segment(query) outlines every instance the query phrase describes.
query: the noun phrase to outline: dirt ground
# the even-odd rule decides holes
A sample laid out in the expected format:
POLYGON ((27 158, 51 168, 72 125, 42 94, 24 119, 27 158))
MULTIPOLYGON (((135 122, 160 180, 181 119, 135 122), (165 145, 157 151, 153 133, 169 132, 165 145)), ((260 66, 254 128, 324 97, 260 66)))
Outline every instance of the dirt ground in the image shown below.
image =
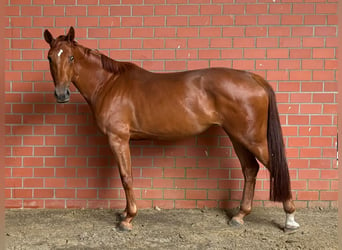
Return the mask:
POLYGON ((233 227, 228 225, 228 221, 236 211, 232 210, 208 209, 186 209, 164 210, 154 209, 140 210, 133 224, 134 228, 131 232, 120 232, 116 226, 118 222, 117 210, 98 209, 72 210, 7 210, 5 215, 6 249, 120 249, 252 249, 338 249, 337 225, 338 221, 337 209, 298 209, 296 216, 296 221, 302 225, 297 232, 285 233, 282 229, 285 217, 281 208, 255 208, 245 221, 245 225, 240 227, 233 227))

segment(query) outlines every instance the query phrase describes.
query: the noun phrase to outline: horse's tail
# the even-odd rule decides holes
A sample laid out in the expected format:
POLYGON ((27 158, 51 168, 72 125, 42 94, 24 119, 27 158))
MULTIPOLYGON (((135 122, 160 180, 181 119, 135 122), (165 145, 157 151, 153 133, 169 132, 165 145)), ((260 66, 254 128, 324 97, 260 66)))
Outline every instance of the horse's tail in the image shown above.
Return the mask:
POLYGON ((269 164, 267 167, 270 172, 270 200, 283 202, 291 198, 292 194, 291 195, 290 179, 288 165, 285 153, 285 149, 280 121, 277 106, 275 93, 270 85, 266 80, 259 76, 257 76, 257 81, 263 85, 268 94, 269 100, 268 115, 267 136, 269 156, 269 164))

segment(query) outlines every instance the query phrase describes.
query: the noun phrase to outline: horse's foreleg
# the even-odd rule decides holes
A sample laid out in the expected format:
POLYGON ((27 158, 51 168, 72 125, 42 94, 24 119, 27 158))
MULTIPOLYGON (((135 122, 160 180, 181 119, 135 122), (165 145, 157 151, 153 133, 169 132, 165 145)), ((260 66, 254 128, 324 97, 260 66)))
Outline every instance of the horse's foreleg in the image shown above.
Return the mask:
POLYGON ((131 223, 137 212, 137 209, 133 189, 133 178, 132 173, 130 153, 129 144, 129 140, 115 135, 109 135, 109 141, 110 145, 113 152, 116 157, 119 169, 121 179, 124 190, 126 197, 126 207, 124 211, 121 216, 122 216, 122 220, 120 223, 120 228, 123 230, 132 230, 132 225, 131 223))
POLYGON ((232 225, 243 225, 244 223, 243 218, 251 212, 252 208, 252 204, 253 200, 256 181, 256 177, 259 169, 259 166, 253 154, 251 153, 240 144, 233 142, 234 148, 237 155, 240 161, 244 177, 244 184, 243 195, 240 206, 240 209, 237 215, 232 218, 229 224, 232 225))

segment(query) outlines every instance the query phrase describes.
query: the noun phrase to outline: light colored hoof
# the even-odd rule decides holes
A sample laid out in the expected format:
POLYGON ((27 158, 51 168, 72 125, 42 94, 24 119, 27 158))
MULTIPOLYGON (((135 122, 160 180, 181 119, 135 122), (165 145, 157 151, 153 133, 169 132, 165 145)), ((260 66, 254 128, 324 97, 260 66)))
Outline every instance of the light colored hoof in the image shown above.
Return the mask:
POLYGON ((299 227, 295 228, 284 227, 286 228, 283 229, 285 233, 289 234, 294 233, 298 231, 299 227))

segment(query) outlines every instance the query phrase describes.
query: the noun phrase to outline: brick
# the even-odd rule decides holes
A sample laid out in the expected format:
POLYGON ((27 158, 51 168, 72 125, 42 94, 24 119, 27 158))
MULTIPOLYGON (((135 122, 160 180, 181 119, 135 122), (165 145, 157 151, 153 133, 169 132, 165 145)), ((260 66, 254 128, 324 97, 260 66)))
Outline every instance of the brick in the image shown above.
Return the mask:
MULTIPOLYGON (((162 189, 169 188, 173 188, 174 186, 174 181, 171 179, 154 178, 153 179, 152 187, 155 188, 164 188, 162 189)), ((160 176, 162 176, 161 174, 160 176)))
MULTIPOLYGON (((258 58, 265 58, 266 56, 266 50, 264 49, 247 49, 247 47, 244 51, 244 57, 247 58, 253 59, 253 58, 257 59, 258 58)), ((276 63, 274 66, 276 67, 276 63)))
POLYGON ((208 60, 204 60, 198 61, 198 60, 196 61, 188 61, 188 66, 186 67, 190 70, 195 70, 203 68, 207 68, 209 67, 209 63, 208 60))
POLYGON ((291 71, 290 74, 290 80, 311 80, 312 78, 312 72, 310 71, 306 71, 302 70, 300 71, 291 71))
POLYGON ((154 14, 157 15, 165 15, 163 16, 170 15, 176 15, 176 5, 156 5, 154 9, 154 14))
POLYGON ((327 18, 327 24, 330 25, 337 25, 338 23, 338 16, 336 15, 328 15, 327 18))
MULTIPOLYGON (((257 23, 257 16, 251 15, 249 16, 235 16, 235 25, 256 25, 257 23)), ((262 35, 261 33, 260 35, 262 35)))
POLYGON ((32 196, 32 191, 33 193, 32 189, 12 189, 12 198, 31 198, 32 196))
POLYGON ((165 66, 165 70, 168 71, 180 71, 185 69, 186 67, 186 63, 185 61, 181 61, 177 60, 179 61, 166 61, 165 66))
POLYGON ((269 27, 268 32, 269 36, 275 36, 277 37, 282 36, 290 36, 290 27, 285 27, 287 26, 281 27, 271 27, 273 26, 269 27))
POLYGON ((82 178, 83 179, 68 178, 67 181, 66 186, 69 188, 85 188, 87 185, 87 180, 82 178))
POLYGON ((208 5, 204 5, 206 4, 200 6, 200 15, 216 15, 221 14, 221 5, 212 4, 208 5))
POLYGON ((336 14, 337 8, 337 4, 335 3, 326 3, 322 4, 318 3, 316 6, 316 13, 319 14, 336 14))
POLYGON ((337 200, 338 198, 338 192, 334 191, 336 192, 332 191, 321 191, 320 194, 320 199, 324 201, 325 200, 337 200))
POLYGON ((177 177, 177 178, 181 177, 185 177, 185 173, 184 169, 170 168, 165 168, 164 171, 164 177, 177 177))
POLYGON ((266 52, 267 58, 288 58, 289 54, 289 49, 281 48, 282 49, 271 48, 269 49, 267 49, 266 52))
POLYGON ((122 17, 121 20, 121 25, 124 27, 137 27, 142 26, 142 17, 122 17))
POLYGON ((23 160, 23 165, 26 167, 42 167, 43 165, 43 158, 41 157, 25 157, 23 160))
POLYGON ((23 201, 21 200, 14 200, 6 199, 5 202, 5 208, 22 208, 23 201))
POLYGON ((164 199, 183 199, 185 198, 185 194, 184 190, 182 190, 176 189, 178 190, 171 189, 167 189, 165 190, 164 191, 164 199))
POLYGON ((66 208, 86 208, 87 206, 87 201, 85 200, 66 200, 66 208))
POLYGON ((246 27, 245 31, 246 35, 246 36, 250 37, 248 36, 258 36, 262 37, 263 36, 267 36, 267 28, 265 27, 246 27))
POLYGON ((46 16, 64 16, 64 12, 65 8, 62 6, 44 6, 43 11, 43 15, 46 16))
POLYGON ((109 32, 107 28, 91 28, 88 30, 88 34, 89 38, 107 38, 109 36, 109 32))
POLYGON ((309 48, 316 47, 324 47, 324 38, 318 37, 304 37, 303 40, 303 47, 311 47, 309 48))
POLYGON ((196 200, 175 200, 175 208, 196 208, 196 200))
MULTIPOLYGON (((226 37, 233 37, 237 36, 238 37, 243 36, 244 32, 244 29, 239 27, 223 27, 223 36, 226 37)), ((252 41, 254 39, 247 39, 248 41, 252 41)))
MULTIPOLYGON (((132 31, 132 36, 136 38, 152 38, 153 36, 153 28, 147 28, 143 27, 141 28, 133 28, 132 31)), ((117 35, 119 34, 116 34, 115 38, 116 37, 121 37, 117 35)), ((129 35, 126 37, 130 37, 130 35, 129 35)))
POLYGON ((210 49, 207 50, 203 49, 199 51, 199 59, 212 59, 219 58, 220 54, 220 50, 210 49))
POLYGON ((24 200, 23 205, 24 208, 43 208, 44 206, 44 201, 42 200, 24 200))
POLYGON ((334 58, 335 56, 335 49, 331 48, 313 48, 313 58, 334 58))
POLYGON ((162 199, 163 197, 163 191, 159 189, 143 189, 142 192, 142 198, 145 199, 162 199))
POLYGON ((306 26, 294 26, 290 29, 292 29, 292 36, 298 36, 302 37, 309 36, 313 36, 314 31, 313 28, 314 27, 306 26))
POLYGON ((255 47, 255 39, 253 38, 233 38, 233 47, 238 48, 242 47, 245 48, 250 48, 255 47))
POLYGON ((322 15, 305 15, 304 18, 304 24, 307 25, 325 25, 326 23, 326 16, 322 15))
POLYGON ((318 200, 319 194, 317 191, 298 191, 297 196, 298 199, 301 200, 318 200))
POLYGON ((216 25, 225 26, 233 25, 234 23, 234 18, 231 16, 213 16, 211 17, 212 19, 212 25, 216 25))
POLYGON ((163 38, 168 37, 175 37, 176 35, 176 28, 170 28, 164 27, 166 28, 155 28, 155 34, 154 34, 156 38, 163 37, 163 38))
POLYGON ((279 25, 280 23, 280 16, 278 15, 259 15, 257 18, 257 24, 260 25, 279 25))
POLYGON ((334 102, 335 96, 333 93, 314 93, 313 96, 313 102, 321 103, 324 102, 334 102))
POLYGON ((7 188, 18 187, 16 188, 22 187, 20 188, 24 187, 22 185, 22 178, 6 178, 5 181, 5 185, 7 188))
POLYGON ((315 35, 318 36, 336 36, 337 29, 335 28, 337 27, 325 26, 318 26, 316 27, 315 28, 315 35))
POLYGON ((77 192, 76 197, 80 199, 96 199, 97 197, 97 190, 91 189, 78 189, 77 192))
MULTIPOLYGON (((55 178, 53 175, 52 178, 44 178, 45 180, 45 187, 54 188, 64 188, 65 186, 65 179, 63 178, 55 178)), ((57 191, 58 190, 54 191, 57 192, 57 191)))
POLYGON ((268 9, 267 11, 268 5, 266 4, 249 4, 247 5, 246 6, 246 14, 263 14, 267 13, 268 9))
POLYGON ((326 70, 337 69, 338 64, 337 61, 338 60, 327 60, 326 58, 325 63, 325 67, 324 67, 326 70))
POLYGON ((191 179, 187 178, 189 179, 175 179, 174 187, 178 189, 183 188, 195 188, 196 186, 196 179, 191 179))
POLYGON ((296 14, 314 14, 315 12, 315 4, 311 3, 307 3, 301 4, 297 3, 293 5, 293 13, 296 14))
POLYGON ((297 58, 301 59, 308 58, 312 58, 312 53, 311 49, 304 49, 298 48, 300 49, 290 49, 290 58, 297 58))
POLYGON ((228 4, 223 6, 223 14, 226 15, 243 14, 244 14, 245 10, 245 5, 241 4, 234 4, 233 6, 228 4))
POLYGON ((188 200, 197 199, 195 200, 200 199, 207 199, 207 194, 206 190, 187 190, 186 193, 186 199, 188 200))
POLYGON ((299 38, 280 38, 279 43, 281 48, 282 47, 288 47, 286 48, 293 47, 301 47, 301 39, 299 38))
MULTIPOLYGON (((106 6, 87 6, 87 12, 88 16, 108 16, 109 14, 110 9, 106 6)), ((75 15, 79 15, 81 14, 77 14, 75 15)), ((78 5, 77 7, 79 7, 78 5)), ((83 13, 83 10, 82 11, 83 13)))
POLYGON ((28 187, 43 187, 43 179, 41 178, 25 178, 23 181, 24 186, 25 188, 28 187))

